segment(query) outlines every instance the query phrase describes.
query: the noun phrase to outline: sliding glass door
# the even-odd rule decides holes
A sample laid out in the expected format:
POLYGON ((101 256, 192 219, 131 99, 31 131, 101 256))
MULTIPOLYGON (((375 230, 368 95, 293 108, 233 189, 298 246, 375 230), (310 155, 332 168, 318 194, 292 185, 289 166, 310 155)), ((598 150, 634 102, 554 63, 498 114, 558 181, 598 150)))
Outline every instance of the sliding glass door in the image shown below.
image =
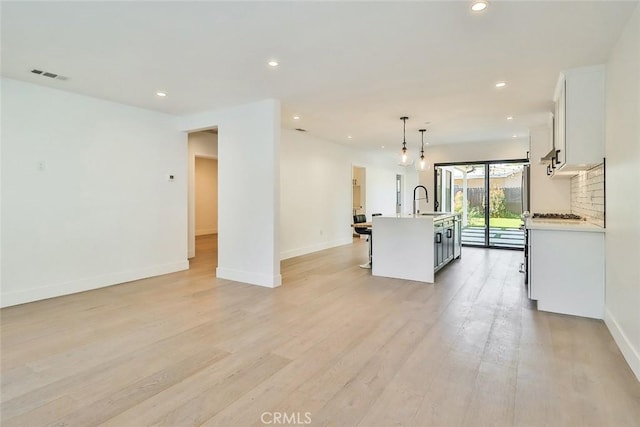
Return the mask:
POLYGON ((515 161, 511 162, 478 162, 454 164, 440 164, 435 166, 436 211, 460 213, 462 218, 462 244, 468 246, 475 246, 520 249, 524 247, 524 232, 520 228, 521 222, 520 217, 525 205, 528 174, 524 161, 515 161))
POLYGON ((524 231, 520 229, 523 201, 526 197, 523 193, 523 179, 525 171, 523 164, 502 164, 489 164, 489 217, 490 229, 488 245, 494 247, 517 248, 524 248, 524 231))

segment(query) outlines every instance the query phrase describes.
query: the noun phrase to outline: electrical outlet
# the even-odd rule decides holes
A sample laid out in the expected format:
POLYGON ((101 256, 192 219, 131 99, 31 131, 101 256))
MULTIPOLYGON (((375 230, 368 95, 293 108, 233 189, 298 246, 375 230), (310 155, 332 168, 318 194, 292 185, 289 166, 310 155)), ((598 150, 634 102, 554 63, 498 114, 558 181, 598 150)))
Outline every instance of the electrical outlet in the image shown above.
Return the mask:
POLYGON ((171 174, 168 174, 167 176, 167 180, 170 182, 174 182, 175 180, 175 175, 171 174))
POLYGON ((37 164, 37 170, 42 172, 43 171, 45 170, 45 166, 46 166, 44 161, 38 161, 37 164))

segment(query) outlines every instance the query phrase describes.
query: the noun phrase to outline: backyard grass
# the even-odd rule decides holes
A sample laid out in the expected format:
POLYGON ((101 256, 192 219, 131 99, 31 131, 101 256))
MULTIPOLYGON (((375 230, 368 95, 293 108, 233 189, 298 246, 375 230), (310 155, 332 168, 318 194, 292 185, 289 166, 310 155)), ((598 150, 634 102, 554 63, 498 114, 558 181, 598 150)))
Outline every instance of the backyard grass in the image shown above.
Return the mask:
MULTIPOLYGON (((501 228, 518 228, 521 224, 521 220, 518 218, 490 218, 490 227, 501 228)), ((477 227, 484 227, 485 223, 484 218, 468 218, 468 226, 477 227)))

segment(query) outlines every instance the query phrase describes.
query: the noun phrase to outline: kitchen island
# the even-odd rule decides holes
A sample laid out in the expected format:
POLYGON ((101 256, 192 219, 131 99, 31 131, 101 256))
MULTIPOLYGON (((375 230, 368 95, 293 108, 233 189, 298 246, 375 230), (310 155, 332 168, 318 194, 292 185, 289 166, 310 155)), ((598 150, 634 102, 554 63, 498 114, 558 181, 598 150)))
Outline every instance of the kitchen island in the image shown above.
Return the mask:
POLYGON ((373 218, 372 261, 372 275, 433 283, 435 272, 442 268, 453 260, 460 257, 460 219, 459 214, 439 212, 431 212, 414 215, 404 216, 377 216, 373 218))

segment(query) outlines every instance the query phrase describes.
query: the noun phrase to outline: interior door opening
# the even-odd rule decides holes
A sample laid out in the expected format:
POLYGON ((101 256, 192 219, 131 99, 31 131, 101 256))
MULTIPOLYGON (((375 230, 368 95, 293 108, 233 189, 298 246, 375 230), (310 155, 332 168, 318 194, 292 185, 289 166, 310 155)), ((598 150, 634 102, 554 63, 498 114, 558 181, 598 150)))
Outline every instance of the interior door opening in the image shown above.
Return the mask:
POLYGON ((188 244, 188 256, 192 267, 193 262, 210 264, 214 270, 217 266, 218 254, 217 250, 218 224, 218 159, 217 128, 213 128, 188 134, 188 244))
POLYGON ((366 213, 366 168, 362 167, 354 166, 352 168, 352 214, 354 215, 366 213))
POLYGON ((402 197, 403 179, 403 175, 397 174, 396 177, 396 215, 401 215, 402 213, 402 197))
MULTIPOLYGON (((354 216, 360 214, 366 214, 366 168, 356 166, 352 166, 352 215, 354 216)), ((353 237, 358 236, 354 228, 353 237)))
POLYGON ((522 222, 520 215, 528 208, 528 160, 514 160, 512 161, 495 161, 441 164, 435 165, 436 170, 435 177, 436 198, 435 205, 438 211, 460 213, 462 218, 462 244, 466 246, 475 246, 511 249, 524 249, 524 232, 521 228, 522 222))

